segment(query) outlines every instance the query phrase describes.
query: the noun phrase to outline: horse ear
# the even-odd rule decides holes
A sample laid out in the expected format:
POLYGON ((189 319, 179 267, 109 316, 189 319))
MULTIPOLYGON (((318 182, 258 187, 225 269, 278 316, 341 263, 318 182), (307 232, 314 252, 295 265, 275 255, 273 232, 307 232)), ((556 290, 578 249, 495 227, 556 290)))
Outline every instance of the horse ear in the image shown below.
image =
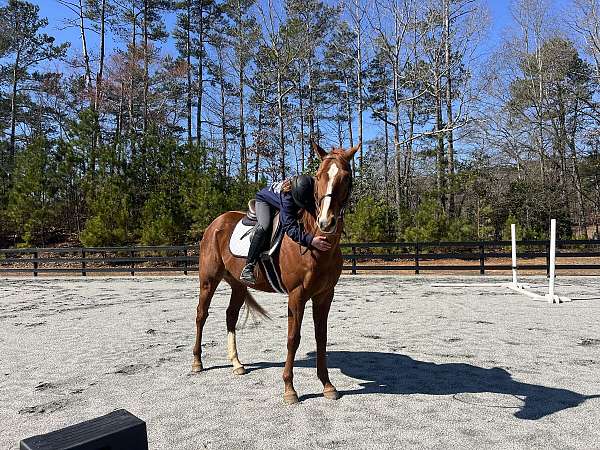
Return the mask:
POLYGON ((344 152, 344 156, 346 160, 351 161, 355 153, 359 150, 362 144, 363 143, 358 143, 357 145, 344 152))
POLYGON ((311 138, 311 146, 313 150, 319 157, 322 160, 326 157, 328 153, 313 140, 311 138))

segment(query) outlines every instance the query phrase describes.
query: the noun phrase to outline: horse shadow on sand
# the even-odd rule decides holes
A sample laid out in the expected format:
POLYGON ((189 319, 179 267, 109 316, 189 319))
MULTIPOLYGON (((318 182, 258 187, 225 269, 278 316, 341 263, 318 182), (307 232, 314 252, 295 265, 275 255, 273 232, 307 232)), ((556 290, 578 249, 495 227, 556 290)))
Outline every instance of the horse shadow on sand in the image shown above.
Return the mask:
MULTIPOLYGON (((501 368, 485 368, 463 363, 436 363, 420 361, 402 354, 379 352, 365 352, 333 351, 328 353, 328 365, 330 369, 339 368, 344 375, 361 381, 359 389, 340 391, 340 395, 385 394, 413 394, 446 395, 489 393, 510 395, 519 399, 520 406, 507 406, 519 410, 513 415, 519 419, 536 420, 565 409, 576 407, 591 398, 600 398, 600 395, 587 396, 569 390, 524 383, 514 380, 509 372, 501 368)), ((307 358, 295 361, 295 367, 315 367, 315 352, 310 352, 307 358)), ((283 363, 273 363, 262 362, 247 365, 248 372, 271 367, 282 367, 283 363)), ((300 397, 301 401, 321 395, 310 394, 300 397)))

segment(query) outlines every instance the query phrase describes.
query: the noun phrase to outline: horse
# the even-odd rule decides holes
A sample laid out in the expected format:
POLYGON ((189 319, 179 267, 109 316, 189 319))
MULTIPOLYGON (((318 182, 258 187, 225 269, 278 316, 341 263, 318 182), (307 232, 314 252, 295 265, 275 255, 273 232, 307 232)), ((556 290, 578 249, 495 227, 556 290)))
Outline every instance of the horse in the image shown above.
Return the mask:
MULTIPOLYGON (((352 181, 351 161, 361 144, 346 150, 334 148, 329 153, 312 141, 311 147, 321 160, 316 174, 314 194, 316 208, 312 211, 306 209, 301 212, 301 221, 307 232, 317 235, 325 235, 332 248, 324 253, 313 248, 306 249, 285 235, 279 250, 278 260, 282 282, 288 294, 288 321, 287 356, 283 372, 284 390, 283 398, 286 404, 298 403, 298 395, 293 385, 293 369, 296 352, 300 343, 302 322, 306 303, 312 300, 317 356, 316 361, 317 375, 323 386, 323 397, 333 400, 339 399, 339 393, 330 381, 326 359, 327 322, 335 287, 341 274, 343 260, 339 245, 343 227, 343 213, 351 193, 352 181)), ((200 243, 199 262, 200 291, 196 317, 196 337, 193 353, 192 372, 201 372, 203 368, 201 357, 202 334, 212 297, 220 281, 224 280, 231 286, 231 297, 226 313, 228 355, 235 375, 243 375, 246 371, 238 356, 236 341, 236 326, 241 307, 245 304, 249 310, 268 317, 266 311, 259 305, 239 278, 245 260, 232 255, 229 249, 229 240, 236 225, 245 213, 231 210, 219 216, 207 227, 200 243)), ((265 292, 274 292, 261 266, 257 265, 257 281, 253 288, 265 292)))

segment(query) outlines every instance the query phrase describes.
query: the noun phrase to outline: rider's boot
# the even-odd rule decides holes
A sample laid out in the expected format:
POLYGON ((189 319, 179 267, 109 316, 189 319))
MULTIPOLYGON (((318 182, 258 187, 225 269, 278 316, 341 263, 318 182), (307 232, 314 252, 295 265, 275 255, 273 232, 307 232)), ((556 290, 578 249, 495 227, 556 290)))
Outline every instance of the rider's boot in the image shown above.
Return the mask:
POLYGON ((254 269, 264 247, 267 235, 267 232, 258 224, 252 238, 245 266, 242 271, 240 277, 241 281, 248 285, 254 285, 256 281, 254 273, 254 269))

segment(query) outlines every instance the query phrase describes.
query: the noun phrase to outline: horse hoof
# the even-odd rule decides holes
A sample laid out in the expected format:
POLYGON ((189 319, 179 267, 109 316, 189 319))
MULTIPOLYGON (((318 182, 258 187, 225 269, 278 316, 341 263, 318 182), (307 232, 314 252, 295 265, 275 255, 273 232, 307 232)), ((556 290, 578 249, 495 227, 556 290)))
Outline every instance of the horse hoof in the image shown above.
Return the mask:
POLYGON ((292 392, 288 393, 284 393, 284 402, 289 405, 295 404, 299 402, 299 400, 297 394, 298 393, 292 392))
POLYGON ((198 373, 203 371, 203 367, 201 363, 193 363, 192 368, 192 373, 198 373))
POLYGON ((323 394, 326 399, 333 400, 337 400, 340 398, 340 394, 338 392, 335 388, 333 388, 323 392, 323 394))
POLYGON ((246 369, 242 366, 233 369, 233 373, 236 375, 242 375, 246 374, 246 369))

